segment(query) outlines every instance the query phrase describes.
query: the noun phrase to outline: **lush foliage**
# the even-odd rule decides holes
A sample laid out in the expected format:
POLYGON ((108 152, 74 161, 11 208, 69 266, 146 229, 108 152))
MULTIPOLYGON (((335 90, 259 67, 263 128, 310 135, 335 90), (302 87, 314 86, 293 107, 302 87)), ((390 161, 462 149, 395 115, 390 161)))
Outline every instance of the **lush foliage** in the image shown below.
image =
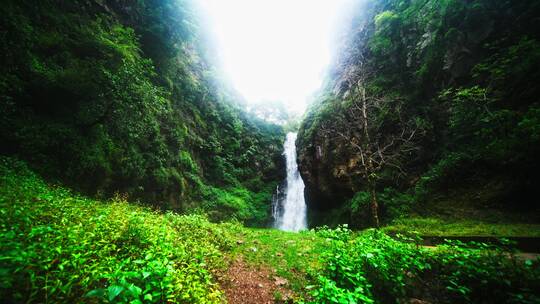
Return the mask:
POLYGON ((534 303, 540 300, 539 287, 540 261, 524 261, 510 255, 500 248, 484 244, 452 242, 440 246, 436 249, 419 247, 413 243, 408 243, 406 239, 398 242, 379 231, 368 231, 357 237, 353 236, 352 232, 345 227, 341 227, 335 230, 323 230, 318 233, 332 241, 329 251, 323 253, 324 269, 318 280, 318 284, 313 294, 316 303, 394 303, 414 298, 439 303, 534 303))
MULTIPOLYGON (((370 230, 357 234, 345 227, 293 233, 269 229, 248 229, 234 223, 212 224, 205 217, 196 215, 184 216, 161 212, 129 203, 120 196, 105 202, 80 196, 64 188, 47 184, 21 162, 2 157, 0 164, 0 298, 10 303, 52 302, 57 303, 87 302, 94 303, 222 303, 225 299, 215 277, 223 274, 229 260, 239 258, 255 269, 271 270, 273 275, 288 279, 287 287, 297 302, 330 303, 394 303, 415 298, 437 303, 534 303, 539 300, 540 261, 514 257, 512 252, 490 245, 453 242, 434 248, 426 248, 415 244, 417 239, 394 239, 379 231, 370 230)), ((428 225, 437 224, 426 220, 428 225)))
MULTIPOLYGON (((281 179, 280 156, 283 133, 280 127, 250 118, 240 108, 236 95, 218 81, 206 50, 202 47, 205 37, 199 28, 193 5, 188 1, 164 0, 148 0, 123 3, 116 1, 71 1, 65 4, 54 1, 8 1, 0 7, 2 32, 0 36, 1 60, 0 75, 0 126, 1 154, 12 154, 29 161, 32 166, 52 179, 59 179, 70 186, 87 193, 109 197, 118 191, 136 199, 147 201, 164 208, 187 211, 201 207, 207 199, 214 199, 209 193, 213 187, 240 189, 253 197, 268 194, 270 189, 259 185, 264 182, 275 183, 281 179)), ((263 225, 266 217, 259 214, 248 215, 244 213, 239 218, 263 225)), ((219 211, 219 200, 205 205, 219 211)))
POLYGON ((62 188, 48 186, 40 178, 29 172, 25 165, 2 157, 0 163, 0 244, 0 299, 12 303, 49 302, 77 302, 81 301, 107 303, 162 303, 167 302, 186 303, 221 303, 222 295, 214 280, 213 271, 223 266, 223 251, 231 247, 232 241, 226 226, 211 225, 203 216, 179 216, 171 213, 163 214, 149 209, 128 204, 123 198, 117 197, 105 203, 78 196, 62 188))
POLYGON ((537 210, 530 198, 538 195, 539 180, 537 174, 540 164, 537 156, 540 152, 540 115, 537 83, 540 78, 540 36, 533 29, 533 20, 540 12, 537 1, 498 1, 476 0, 466 4, 462 1, 422 1, 385 0, 369 2, 359 9, 344 44, 335 73, 329 77, 328 86, 310 110, 300 129, 301 169, 316 176, 307 185, 328 191, 313 196, 336 197, 341 206, 348 205, 350 212, 343 217, 352 224, 362 224, 362 215, 355 209, 363 192, 367 191, 366 180, 358 175, 358 153, 337 135, 329 136, 321 130, 329 123, 335 124, 339 130, 349 130, 359 119, 348 115, 358 98, 353 92, 364 88, 368 95, 384 97, 391 112, 381 109, 382 115, 373 116, 369 122, 388 130, 380 134, 382 143, 396 131, 391 128, 395 116, 389 115, 398 110, 400 120, 417 123, 424 133, 418 144, 418 150, 397 168, 389 168, 379 175, 378 196, 384 196, 392 192, 394 197, 383 202, 382 216, 390 219, 406 214, 408 210, 429 208, 429 202, 449 197, 451 190, 474 191, 474 184, 477 188, 490 187, 493 194, 488 201, 469 200, 471 206, 482 204, 496 205, 510 211, 537 210), (396 209, 396 201, 404 201, 404 207, 396 209), (315 153, 315 145, 320 146, 322 157, 315 153), (357 198, 351 198, 360 191, 357 198))

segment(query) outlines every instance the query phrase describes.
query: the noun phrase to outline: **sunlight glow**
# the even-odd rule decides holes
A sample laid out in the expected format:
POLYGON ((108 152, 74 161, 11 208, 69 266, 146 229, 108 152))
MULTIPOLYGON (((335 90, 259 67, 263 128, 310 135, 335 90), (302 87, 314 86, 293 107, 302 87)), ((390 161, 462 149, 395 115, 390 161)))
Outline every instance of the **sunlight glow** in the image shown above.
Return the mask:
POLYGON ((287 108, 295 112, 301 112, 305 110, 307 99, 321 86, 324 70, 331 58, 331 40, 335 22, 343 5, 352 0, 201 0, 203 8, 208 16, 210 30, 217 40, 218 55, 227 76, 232 82, 234 86, 246 99, 248 103, 267 101, 280 101, 286 104, 287 108))

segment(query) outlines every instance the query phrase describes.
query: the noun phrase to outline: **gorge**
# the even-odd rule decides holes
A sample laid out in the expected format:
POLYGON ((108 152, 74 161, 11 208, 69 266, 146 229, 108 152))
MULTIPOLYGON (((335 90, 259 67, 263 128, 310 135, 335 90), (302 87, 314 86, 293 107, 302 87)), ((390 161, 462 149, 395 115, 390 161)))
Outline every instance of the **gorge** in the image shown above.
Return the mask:
POLYGON ((540 237, 540 99, 540 62, 540 1, 444 0, 227 0, 4 0, 0 12, 0 303, 349 303, 540 303, 540 262, 538 246, 516 246, 515 239, 537 244, 540 237))

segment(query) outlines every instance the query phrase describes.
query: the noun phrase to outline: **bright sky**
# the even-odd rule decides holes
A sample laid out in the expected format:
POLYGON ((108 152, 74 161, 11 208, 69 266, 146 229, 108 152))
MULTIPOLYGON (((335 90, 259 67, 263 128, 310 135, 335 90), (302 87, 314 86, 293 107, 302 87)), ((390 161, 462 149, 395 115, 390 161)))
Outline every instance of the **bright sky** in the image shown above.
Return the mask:
POLYGON ((248 103, 267 100, 278 100, 284 102, 291 111, 303 112, 309 98, 321 85, 324 70, 331 58, 331 38, 337 16, 344 4, 353 0, 201 0, 210 20, 210 30, 217 39, 218 50, 225 72, 237 90, 247 99, 248 103))

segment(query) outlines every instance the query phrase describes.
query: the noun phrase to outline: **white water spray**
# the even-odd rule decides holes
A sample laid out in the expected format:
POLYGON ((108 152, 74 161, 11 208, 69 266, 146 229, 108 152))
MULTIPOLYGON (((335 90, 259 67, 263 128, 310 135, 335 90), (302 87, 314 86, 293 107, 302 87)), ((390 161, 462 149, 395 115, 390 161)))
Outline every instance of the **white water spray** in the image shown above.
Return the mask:
POLYGON ((307 209, 304 197, 304 183, 299 173, 297 164, 296 147, 295 143, 297 137, 297 133, 288 133, 284 146, 284 154, 286 158, 287 180, 287 186, 285 194, 285 198, 282 202, 282 208, 279 208, 279 200, 274 200, 273 214, 276 221, 275 224, 276 228, 287 231, 298 231, 307 228, 307 224, 306 213, 307 209))

